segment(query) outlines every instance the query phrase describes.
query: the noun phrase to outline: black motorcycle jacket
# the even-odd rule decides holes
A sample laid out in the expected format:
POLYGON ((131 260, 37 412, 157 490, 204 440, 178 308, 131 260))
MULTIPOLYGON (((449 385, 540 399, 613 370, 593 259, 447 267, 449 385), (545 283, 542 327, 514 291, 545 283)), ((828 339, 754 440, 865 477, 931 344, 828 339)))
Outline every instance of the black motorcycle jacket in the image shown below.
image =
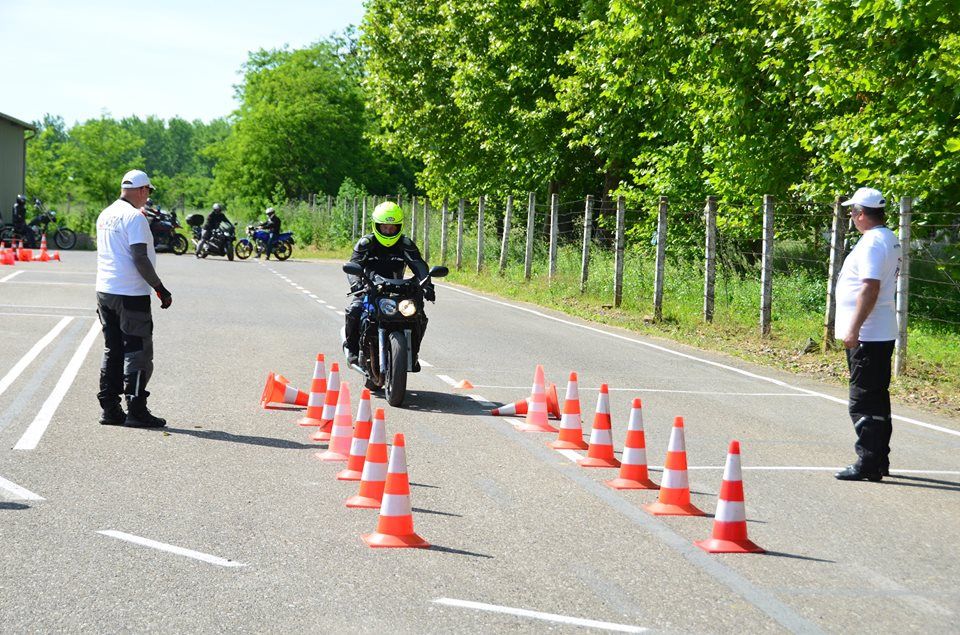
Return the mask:
POLYGON ((261 223, 260 227, 265 230, 277 234, 281 233, 281 221, 278 216, 274 215, 272 218, 268 217, 267 220, 261 223))
MULTIPOLYGON (((403 234, 392 247, 384 247, 371 233, 361 237, 356 244, 350 261, 361 265, 368 274, 375 274, 385 278, 399 279, 403 277, 405 266, 409 267, 418 280, 424 280, 428 275, 428 267, 415 243, 403 234)), ((361 279, 355 276, 348 276, 352 291, 363 287, 361 279)))
POLYGON ((224 222, 229 222, 222 211, 211 211, 207 217, 202 227, 203 230, 210 230, 218 228, 224 222))
POLYGON ((23 201, 18 201, 14 203, 12 213, 12 223, 18 227, 26 223, 26 203, 23 201))

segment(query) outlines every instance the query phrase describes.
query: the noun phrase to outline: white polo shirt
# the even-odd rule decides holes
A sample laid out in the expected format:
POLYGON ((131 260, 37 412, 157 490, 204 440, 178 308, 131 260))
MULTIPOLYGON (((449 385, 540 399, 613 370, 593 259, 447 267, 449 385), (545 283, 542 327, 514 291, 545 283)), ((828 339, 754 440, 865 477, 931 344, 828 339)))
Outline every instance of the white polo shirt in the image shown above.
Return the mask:
POLYGON ((896 339, 897 329, 895 302, 896 283, 901 260, 901 246, 895 234, 885 226, 878 226, 865 232, 844 261, 837 283, 835 333, 837 339, 844 339, 849 332, 856 308, 857 298, 865 279, 880 280, 880 289, 876 304, 860 328, 859 341, 891 341, 896 339))
POLYGON ((147 244, 147 255, 152 265, 156 266, 156 257, 153 238, 148 221, 142 213, 125 200, 119 199, 102 211, 96 222, 97 240, 97 268, 96 291, 127 296, 137 296, 150 295, 153 291, 135 267, 130 246, 139 243, 147 244))

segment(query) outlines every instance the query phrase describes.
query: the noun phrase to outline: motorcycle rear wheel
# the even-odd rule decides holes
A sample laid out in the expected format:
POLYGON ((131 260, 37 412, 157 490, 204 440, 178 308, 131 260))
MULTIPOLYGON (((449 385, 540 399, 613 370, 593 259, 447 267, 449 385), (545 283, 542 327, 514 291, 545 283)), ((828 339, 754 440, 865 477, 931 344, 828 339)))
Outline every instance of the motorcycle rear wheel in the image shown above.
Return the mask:
POLYGON ((54 242, 59 249, 66 250, 70 250, 76 245, 77 239, 76 233, 72 230, 67 228, 58 228, 54 235, 54 242))
POLYGON ((249 258, 252 254, 253 250, 253 246, 249 241, 244 239, 240 241, 236 244, 235 251, 235 255, 242 260, 249 258))
POLYGON ((234 261, 235 249, 234 244, 231 242, 226 242, 226 254, 228 261, 234 261))
POLYGON ((388 361, 389 365, 386 374, 384 387, 388 403, 392 406, 398 407, 404 402, 407 382, 407 342, 403 331, 393 331, 388 334, 389 352, 388 361))
POLYGON ((287 260, 292 254, 292 248, 289 243, 283 242, 278 242, 274 244, 272 252, 277 259, 283 261, 287 260))
POLYGON ((179 234, 175 234, 173 241, 171 250, 174 254, 178 255, 182 255, 186 252, 188 248, 188 244, 187 240, 183 235, 179 234))

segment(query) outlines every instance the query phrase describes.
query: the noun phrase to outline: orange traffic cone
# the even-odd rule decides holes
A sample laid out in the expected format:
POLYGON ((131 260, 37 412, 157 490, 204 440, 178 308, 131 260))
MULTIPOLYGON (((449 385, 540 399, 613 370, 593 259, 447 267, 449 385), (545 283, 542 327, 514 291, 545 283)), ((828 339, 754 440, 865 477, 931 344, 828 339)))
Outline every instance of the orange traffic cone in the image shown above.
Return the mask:
POLYGON ((364 387, 362 391, 348 457, 347 467, 336 475, 338 480, 353 481, 359 481, 361 477, 372 425, 371 418, 370 391, 364 387))
POLYGON ((275 403, 292 404, 302 406, 308 405, 308 393, 294 388, 284 383, 273 372, 269 372, 266 383, 263 391, 260 402, 261 407, 267 408, 269 403, 275 403))
POLYGON ((543 368, 541 365, 537 365, 535 372, 534 382, 528 410, 525 421, 517 426, 518 430, 526 432, 557 432, 557 429, 549 424, 547 418, 547 408, 543 368))
POLYGON ((32 253, 32 249, 24 248, 23 243, 22 238, 19 242, 19 246, 17 254, 17 259, 23 262, 27 262, 32 261, 33 257, 32 253))
POLYGON ((61 262, 60 252, 58 251, 54 251, 52 257, 51 255, 50 260, 54 261, 61 262))
POLYGON ((11 265, 11 266, 15 264, 15 257, 11 251, 7 250, 4 243, 0 243, 0 265, 11 265))
POLYGON ((410 491, 406 465, 405 442, 403 434, 399 433, 395 435, 391 452, 383 497, 381 504, 377 532, 361 536, 369 547, 414 548, 429 548, 430 544, 414 532, 412 512, 410 500, 410 491))
POLYGON ((353 425, 351 411, 351 400, 348 382, 341 382, 328 448, 325 452, 317 453, 316 457, 323 461, 347 461, 353 434, 353 425))
POLYGON ((674 424, 672 429, 662 477, 658 501, 644 506, 646 510, 655 515, 673 515, 702 516, 706 514, 691 503, 686 460, 683 417, 675 417, 674 424))
POLYGON ((616 489, 659 489, 657 485, 649 479, 645 445, 645 437, 642 416, 642 404, 640 398, 635 398, 633 401, 622 459, 622 463, 619 477, 605 482, 609 487, 616 489))
POLYGON ((583 439, 581 411, 579 398, 577 373, 570 372, 565 398, 563 412, 561 417, 558 438, 546 445, 555 449, 587 449, 588 445, 583 439))
POLYGON ((326 383, 326 393, 321 416, 320 427, 310 438, 310 440, 317 441, 325 441, 330 439, 331 435, 330 433, 335 415, 340 385, 339 366, 337 362, 333 362, 326 383))
POLYGON ((491 410, 490 414, 494 416, 502 416, 525 415, 528 413, 529 398, 525 398, 515 402, 512 404, 507 404, 491 410))
POLYGON ((375 413, 362 470, 359 493, 347 499, 345 505, 349 508, 380 508, 384 490, 388 459, 384 415, 384 408, 378 408, 375 413))
POLYGON ((47 241, 45 233, 43 233, 41 239, 40 251, 39 256, 35 259, 42 262, 46 262, 50 260, 49 254, 47 252, 47 241))
POLYGON ((620 467, 620 462, 615 458, 612 438, 608 388, 607 384, 601 384, 591 434, 588 453, 587 457, 580 458, 577 462, 581 467, 620 467))
POLYGON ((744 503, 739 442, 734 440, 730 444, 716 510, 711 538, 693 543, 709 553, 762 553, 766 551, 748 539, 744 503))
POLYGON ((316 359, 314 372, 311 383, 307 407, 306 415, 298 421, 299 425, 305 427, 320 426, 322 416, 323 404, 326 392, 326 374, 324 354, 318 353, 316 359))

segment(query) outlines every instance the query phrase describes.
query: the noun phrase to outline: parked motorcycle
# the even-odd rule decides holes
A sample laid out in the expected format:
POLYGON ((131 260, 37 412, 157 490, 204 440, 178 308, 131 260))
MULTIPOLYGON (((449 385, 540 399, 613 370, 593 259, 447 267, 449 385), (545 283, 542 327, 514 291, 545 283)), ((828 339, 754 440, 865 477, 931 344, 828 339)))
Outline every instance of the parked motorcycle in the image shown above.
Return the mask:
MULTIPOLYGON (((257 225, 248 225, 246 229, 247 237, 239 240, 236 246, 236 256, 242 259, 249 258, 255 251, 259 255, 266 252, 266 248, 269 232, 262 229, 257 225)), ((292 254, 292 247, 294 240, 292 232, 281 232, 274 243, 271 253, 279 260, 287 260, 292 254)))
POLYGON ((150 228, 154 238, 155 249, 170 251, 177 255, 183 255, 189 247, 186 237, 176 231, 182 227, 175 212, 171 213, 165 212, 158 208, 145 208, 145 214, 150 223, 150 228))
POLYGON ((37 210, 37 216, 27 224, 31 230, 32 236, 23 235, 12 225, 5 225, 0 231, 0 241, 9 242, 15 240, 24 240, 24 246, 30 248, 39 248, 42 236, 46 234, 59 249, 66 250, 71 249, 76 245, 77 237, 75 232, 59 224, 56 219, 57 214, 55 210, 47 210, 40 198, 34 198, 34 206, 37 210), (53 226, 51 234, 51 223, 53 226))
MULTIPOLYGON (((408 372, 419 372, 419 361, 413 351, 418 351, 423 332, 423 286, 435 277, 442 277, 448 274, 447 266, 435 266, 430 269, 427 278, 388 279, 377 276, 371 279, 359 264, 350 261, 341 267, 346 274, 359 277, 364 283, 364 288, 349 295, 363 295, 363 306, 360 323, 360 343, 358 364, 351 367, 366 376, 366 388, 373 390, 384 389, 389 404, 396 407, 402 404, 405 398, 408 372)), ((341 341, 346 355, 346 332, 341 328, 341 341)))
POLYGON ((199 214, 192 214, 185 219, 191 228, 192 236, 192 241, 197 249, 196 255, 201 258, 205 258, 210 255, 226 256, 228 260, 233 261, 235 253, 235 228, 230 222, 223 222, 217 227, 211 230, 209 237, 204 241, 202 251, 199 247, 202 235, 203 216, 199 214))

